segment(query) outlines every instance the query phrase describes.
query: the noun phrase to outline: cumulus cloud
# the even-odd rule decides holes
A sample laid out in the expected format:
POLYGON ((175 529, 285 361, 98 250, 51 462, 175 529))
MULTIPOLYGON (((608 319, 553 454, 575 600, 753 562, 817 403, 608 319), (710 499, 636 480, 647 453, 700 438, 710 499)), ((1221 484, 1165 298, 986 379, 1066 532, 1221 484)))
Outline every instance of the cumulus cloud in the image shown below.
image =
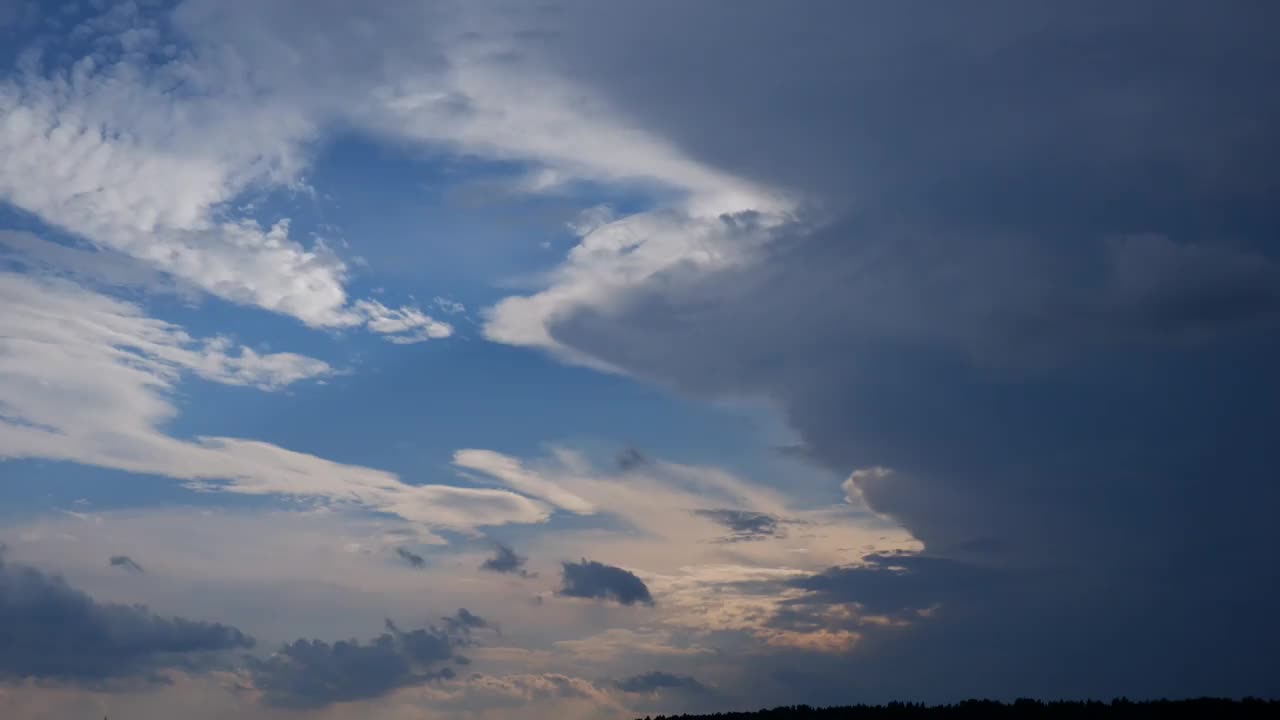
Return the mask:
POLYGON ((356 640, 329 642, 301 639, 287 644, 266 659, 252 660, 249 669, 252 682, 267 704, 295 708, 314 708, 336 703, 379 697, 401 688, 455 677, 455 671, 446 663, 461 658, 455 651, 468 642, 460 632, 473 626, 460 620, 442 629, 433 626, 405 631, 387 619, 385 632, 366 643, 356 640))
POLYGON ((612 600, 620 604, 628 606, 638 604, 653 605, 654 601, 646 584, 635 574, 622 568, 584 559, 577 563, 567 562, 562 564, 562 582, 558 592, 561 596, 606 600, 612 600))
POLYGON ((0 555, 0 633, 7 639, 0 647, 0 675, 9 679, 31 678, 91 682, 141 675, 172 667, 194 669, 212 653, 253 647, 253 639, 235 628, 216 623, 157 615, 144 606, 102 603, 55 576, 50 576, 35 568, 12 564, 0 555))
POLYGON ((463 636, 469 636, 472 629, 482 629, 491 627, 490 623, 485 619, 471 612, 465 608, 460 608, 454 615, 443 618, 447 629, 451 632, 463 636))
POLYGON ((113 567, 118 567, 129 572, 140 573, 146 572, 141 565, 128 556, 118 555, 109 558, 109 565, 113 567))

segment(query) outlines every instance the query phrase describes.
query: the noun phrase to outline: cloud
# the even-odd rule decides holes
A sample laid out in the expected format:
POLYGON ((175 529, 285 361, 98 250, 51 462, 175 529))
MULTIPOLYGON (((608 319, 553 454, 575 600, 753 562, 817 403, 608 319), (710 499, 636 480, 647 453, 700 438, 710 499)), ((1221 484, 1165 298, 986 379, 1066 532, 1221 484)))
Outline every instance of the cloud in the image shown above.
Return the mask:
POLYGON ((654 601, 645 583, 633 573, 621 568, 583 559, 580 563, 564 562, 562 569, 562 583, 558 592, 561 596, 606 600, 613 600, 623 605, 629 606, 637 604, 653 605, 654 601))
POLYGON ((726 509, 700 509, 693 511, 696 515, 707 518, 724 526, 733 532, 724 540, 732 542, 756 540, 779 535, 781 531, 777 517, 764 513, 726 509))
POLYGON ((597 666, 605 666, 618 660, 635 656, 644 656, 664 658, 669 662, 679 658, 716 655, 717 649, 707 645, 689 644, 669 630, 610 628, 604 631, 579 639, 554 641, 555 650, 569 653, 575 660, 584 661, 597 666))
POLYGON ((476 629, 491 628, 490 623, 485 619, 471 612, 465 608, 460 608, 454 615, 443 618, 447 628, 452 633, 463 636, 469 636, 471 630, 476 629))
MULTIPOLYGON (((828 515, 806 561, 775 540, 696 549, 696 568, 652 576, 673 542, 689 546, 723 523, 688 511, 715 507, 792 518, 777 496, 709 470, 653 463, 631 468, 626 483, 565 457, 541 465, 494 454, 463 456, 458 464, 511 490, 408 485, 395 476, 228 437, 177 441, 155 430, 176 413, 167 398, 177 373, 276 389, 317 367, 279 356, 269 363, 212 339, 166 340, 161 350, 122 351, 118 342, 65 345, 91 359, 91 380, 74 377, 39 333, 63 333, 100 300, 4 334, 0 446, 23 457, 52 457, 178 477, 237 492, 289 494, 387 512, 445 528, 546 520, 554 511, 610 514, 634 531, 629 546, 667 608, 670 586, 708 622, 750 626, 777 596, 714 611, 693 596, 715 583, 710 553, 741 553, 778 576, 839 564, 792 591, 838 614, 858 605, 916 608, 941 593, 944 609, 908 633, 860 627, 856 652, 789 690, 836 698, 854 681, 910 689, 922 673, 938 679, 927 691, 1051 687, 1051 692, 1248 694, 1275 687, 1265 662, 1277 636, 1273 564, 1276 449, 1263 429, 1280 424, 1275 384, 1277 307, 1276 102, 1267 84, 1276 56, 1266 10, 1209 11, 1194 3, 1172 3, 1155 17, 1139 4, 988 3, 921 16, 907 8, 828 2, 806 11, 714 1, 663 5, 587 4, 571 13, 457 13, 404 4, 366 14, 336 5, 184 3, 170 19, 184 41, 159 69, 139 64, 122 41, 65 70, 35 66, 3 86, 0 195, 52 223, 225 299, 291 315, 314 327, 379 327, 406 341, 432 335, 429 317, 347 297, 347 266, 325 242, 300 243, 281 218, 257 218, 235 206, 248 188, 300 188, 306 152, 329 126, 535 165, 526 188, 538 193, 584 177, 675 194, 668 207, 580 223, 580 241, 541 286, 486 311, 485 337, 661 384, 697 398, 766 398, 801 436, 804 455, 844 478, 848 506, 828 515), (848 567, 829 545, 854 533, 852 509, 862 504, 902 523, 928 547, 918 563, 848 567), (984 585, 970 595, 940 592, 965 566, 1044 570, 1030 586, 984 585), (1072 658, 1067 674, 1043 658, 1072 658)), ((62 299, 65 288, 41 283, 34 292, 62 299)))
POLYGON ((411 307, 389 309, 374 301, 348 301, 348 265, 321 239, 307 247, 290 236, 290 220, 279 217, 264 223, 235 207, 238 198, 256 188, 300 190, 307 145, 316 138, 322 120, 304 107, 265 96, 253 87, 252 71, 199 48, 175 43, 161 18, 125 8, 115 11, 114 26, 97 34, 95 50, 65 67, 30 58, 0 86, 0 147, 6 163, 0 176, 0 198, 103 248, 126 255, 218 298, 292 316, 311 326, 340 328, 361 325, 400 344, 448 336, 453 328, 411 307), (147 62, 149 52, 165 53, 169 51, 167 62, 147 62))
POLYGON ((492 451, 472 449, 455 451, 453 461, 454 465, 461 468, 478 471, 498 480, 511 489, 543 499, 562 509, 579 514, 589 514, 595 511, 594 507, 582 498, 562 488, 561 484, 547 478, 542 474, 525 467, 520 461, 492 451))
POLYGON ((426 563, 423 557, 403 547, 398 547, 395 551, 398 556, 404 560, 411 566, 416 569, 421 569, 425 567, 426 563))
POLYGON ((578 513, 611 517, 656 538, 665 538, 673 542, 706 540, 710 528, 720 529, 724 525, 689 512, 710 504, 779 516, 787 515, 787 501, 782 495, 762 485, 746 481, 716 467, 683 465, 651 459, 643 465, 624 470, 615 467, 597 468, 581 454, 566 448, 553 448, 548 458, 521 459, 488 450, 466 449, 455 453, 455 465, 479 471, 512 489, 564 508, 579 508, 578 513))
POLYGON ((698 693, 706 692, 707 687, 691 676, 679 675, 661 671, 653 671, 625 678, 615 682, 615 687, 625 692, 632 693, 653 693, 663 690, 672 689, 683 690, 698 693))
POLYGON ((469 627, 464 625, 442 629, 433 626, 405 631, 387 619, 385 632, 367 643, 356 640, 328 642, 301 639, 285 645, 267 659, 251 661, 249 668, 253 686, 262 693, 263 700, 271 705, 294 708, 317 708, 336 703, 379 697, 401 688, 454 678, 455 671, 445 663, 457 659, 456 650, 467 641, 455 631, 469 627))
POLYGON ((404 307, 396 309, 390 308, 374 300, 359 300, 353 304, 353 311, 362 317, 368 329, 373 332, 385 335, 388 341, 397 344, 414 344, 432 339, 447 338, 453 334, 453 328, 449 324, 435 320, 416 308, 404 307))
POLYGON ((267 10, 245 7, 229 13, 214 4, 191 0, 168 12, 125 6, 79 26, 77 34, 94 39, 88 56, 80 46, 47 41, 73 59, 63 65, 33 55, 0 88, 6 109, 0 143, 8 160, 4 177, 23 180, 0 184, 0 197, 50 223, 156 268, 216 297, 292 316, 313 327, 365 327, 399 344, 449 336, 453 328, 414 307, 388 308, 377 301, 349 297, 350 268, 334 249, 341 237, 299 242, 285 217, 258 217, 245 198, 267 193, 310 193, 304 175, 314 147, 334 127, 345 126, 384 137, 532 165, 528 191, 541 192, 581 179, 673 187, 687 195, 687 209, 701 217, 742 209, 786 206, 766 185, 719 171, 612 110, 597 91, 568 80, 546 61, 510 63, 516 55, 536 59, 520 39, 535 35, 502 13, 412 3, 356 16, 346 7, 286 3, 267 10), (359 19, 371 32, 353 35, 338 30, 359 19), (471 32, 476 21, 487 23, 496 34, 471 32), (326 68, 324 83, 302 68, 326 68), (509 46, 496 53, 484 36, 509 46))
POLYGON ((535 577, 536 573, 531 573, 523 567, 528 558, 521 557, 509 546, 499 543, 496 545, 494 557, 486 558, 480 566, 480 569, 498 573, 518 574, 522 577, 535 577))
POLYGON ((803 597, 790 601, 789 605, 854 605, 863 616, 911 616, 954 601, 965 595, 989 593, 996 584, 1016 579, 998 571, 954 560, 909 553, 878 553, 865 556, 860 565, 831 568, 820 573, 788 580, 785 584, 809 592, 803 597))
POLYGON ((13 565, 0 556, 0 633, 7 639, 0 647, 0 676, 11 679, 36 678, 93 683, 115 678, 143 675, 166 668, 198 668, 201 661, 214 653, 253 647, 253 639, 233 627, 183 618, 158 616, 144 606, 101 603, 57 577, 46 574, 36 568, 13 565))
POLYGON ((158 429, 178 413, 170 397, 190 375, 212 382, 275 391, 307 380, 330 377, 338 371, 324 361, 292 353, 261 353, 225 337, 195 338, 177 325, 147 316, 139 306, 57 278, 0 271, 0 302, 6 309, 0 323, 0 457, 55 459, 176 478, 204 490, 260 495, 286 495, 334 505, 374 509, 427 525, 467 530, 482 525, 540 521, 551 513, 545 504, 511 491, 443 485, 410 485, 389 472, 337 463, 249 439, 218 437, 173 438, 158 429))
POLYGON ((119 567, 127 571, 137 573, 144 573, 145 571, 139 564, 128 556, 120 555, 109 558, 109 565, 113 567, 119 567))
POLYGON ((632 714, 631 709, 620 704, 614 695, 588 679, 554 672, 535 673, 522 672, 509 674, 489 674, 475 673, 450 683, 427 687, 422 690, 422 707, 435 711, 454 711, 458 716, 502 718, 515 713, 536 717, 590 717, 623 716, 632 714))
POLYGON ((464 314, 466 311, 466 307, 463 303, 440 296, 435 296, 431 303, 447 314, 464 314))
POLYGON ((642 465, 647 462, 647 458, 637 449, 628 447, 619 453, 616 460, 619 469, 626 471, 642 465))
POLYGON ((850 473, 849 477, 840 485, 845 495, 846 502, 853 504, 864 503, 863 488, 876 483, 882 483, 893 474, 890 468, 878 466, 874 467, 857 469, 850 473))
POLYGON ((118 252, 93 247, 85 243, 75 245, 52 242, 32 233, 23 231, 0 230, 0 264, 21 268, 35 274, 68 278, 85 285, 125 289, 139 289, 158 294, 162 293, 175 295, 186 301, 196 301, 200 293, 188 284, 162 272, 156 271, 144 262, 118 252))
MULTIPOLYGON (((910 633, 864 629, 857 672, 892 658, 875 676, 907 692, 923 666, 945 674, 972 658, 974 638, 984 638, 989 666, 950 686, 1004 691, 1045 668, 1044 657, 1076 656, 1073 673, 1037 687, 1099 695, 1138 686, 1155 695, 1186 692, 1191 679, 1207 692, 1259 692, 1276 684, 1258 669, 1280 627, 1261 601, 1278 587, 1274 573, 1258 573, 1280 538, 1265 509, 1280 498, 1270 476, 1280 457, 1263 430, 1278 423, 1276 380, 1280 217, 1268 199, 1280 160, 1270 127, 1280 115, 1263 73, 1278 53, 1253 27, 1266 12, 1210 13, 1179 3, 1151 24, 1133 4, 1061 13, 1043 3, 994 3, 921 20, 904 9, 832 3, 803 16, 763 5, 732 10, 713 2, 656 13, 602 6, 565 20, 546 52, 562 71, 703 162, 800 198, 783 211, 746 205, 727 215, 658 209, 589 227, 542 288, 498 302, 486 315, 490 340, 548 350, 564 360, 644 379, 704 400, 758 398, 770 402, 800 436, 806 457, 847 478, 846 497, 900 523, 925 545, 924 561, 904 573, 877 566, 832 574, 868 585, 862 599, 884 610, 909 597, 914 608, 972 567, 1033 572, 1034 581, 985 585, 940 597, 944 607, 910 633), (1234 612, 1222 614, 1210 588, 1236 587, 1234 612), (1082 46, 1112 58, 1105 66, 1082 61, 1082 46), (696 51, 705 74, 678 74, 696 51)), ((833 698, 852 671, 827 674, 833 698)))

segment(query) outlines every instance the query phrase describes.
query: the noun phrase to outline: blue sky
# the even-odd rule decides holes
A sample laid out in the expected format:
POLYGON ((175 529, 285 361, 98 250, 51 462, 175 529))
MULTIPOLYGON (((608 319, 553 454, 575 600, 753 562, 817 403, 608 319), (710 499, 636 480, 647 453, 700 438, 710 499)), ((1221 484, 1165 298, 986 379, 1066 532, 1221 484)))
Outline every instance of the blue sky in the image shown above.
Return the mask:
POLYGON ((1010 697, 1276 695, 1265 661, 1280 633, 1274 614, 1274 428, 1280 421, 1280 385, 1274 377, 1280 309, 1273 44, 1258 5, 979 3, 963 11, 850 2, 555 3, 343 2, 0 2, 0 601, 0 637, 0 715, 15 716, 334 718, 624 717, 781 704, 1010 697))

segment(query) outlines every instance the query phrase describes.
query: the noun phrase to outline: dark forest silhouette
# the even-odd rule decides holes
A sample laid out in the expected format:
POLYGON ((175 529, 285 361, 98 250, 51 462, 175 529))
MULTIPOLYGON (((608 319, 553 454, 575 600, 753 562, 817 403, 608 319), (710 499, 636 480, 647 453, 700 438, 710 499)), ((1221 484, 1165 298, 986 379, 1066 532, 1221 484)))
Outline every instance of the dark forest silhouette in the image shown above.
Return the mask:
POLYGON ((1280 700, 1199 698, 1184 700, 1133 701, 1118 699, 1109 702, 1095 701, 1044 701, 1020 699, 1012 703, 984 700, 969 700, 955 704, 930 706, 920 703, 890 703, 886 705, 863 705, 817 708, 806 705, 786 706, 750 712, 731 712, 696 715, 692 714, 647 716, 645 720, 902 720, 914 718, 940 719, 1001 718, 1017 719, 1030 718, 1064 719, 1077 718, 1254 718, 1280 718, 1280 700))

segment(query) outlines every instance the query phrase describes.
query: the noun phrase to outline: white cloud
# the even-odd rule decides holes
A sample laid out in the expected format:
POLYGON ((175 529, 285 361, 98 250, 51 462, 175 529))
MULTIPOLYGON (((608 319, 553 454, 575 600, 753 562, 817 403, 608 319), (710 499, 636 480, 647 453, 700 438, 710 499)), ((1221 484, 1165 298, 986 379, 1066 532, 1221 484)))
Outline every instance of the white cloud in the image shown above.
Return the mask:
POLYGON ((463 303, 439 296, 433 298, 433 304, 443 312, 450 314, 466 313, 466 307, 463 303))
POLYGON ((389 78, 374 88, 362 122, 382 132, 434 143, 444 143, 471 154, 531 161, 544 168, 526 188, 541 192, 573 180, 657 183, 687 191, 690 211, 706 216, 746 209, 781 210, 787 203, 773 192, 694 161, 665 140, 627 122, 590 93, 530 63, 512 63, 502 58, 502 52, 511 48, 479 40, 447 46, 451 62, 441 74, 406 72, 389 78))
POLYGON ((526 468, 519 460, 492 451, 471 449, 456 451, 453 461, 454 465, 461 468, 478 471, 498 480, 508 487, 543 499, 560 508, 579 514, 590 514, 596 511, 593 505, 570 491, 561 488, 556 482, 526 468))
POLYGON ((484 332, 490 340, 515 345, 537 347, 553 351, 563 359, 599 369, 617 370, 595 358, 578 352, 553 339, 550 329, 553 321, 576 309, 587 308, 606 313, 615 299, 629 290, 659 281, 663 271, 679 268, 711 272, 758 261, 760 251, 772 240, 771 230, 783 220, 781 216, 752 214, 740 219, 712 216, 699 216, 677 211, 651 211, 600 224, 582 226, 586 232, 561 266, 554 271, 546 288, 532 295, 508 297, 487 311, 484 332))
POLYGON ((670 210, 612 220, 597 212, 575 224, 584 237, 548 289, 529 298, 509 298, 492 311, 485 332, 491 340, 558 350, 562 356, 601 367, 553 342, 546 328, 550 317, 585 303, 606 303, 613 295, 675 265, 720 268, 748 257, 793 205, 793 198, 706 165, 619 114, 595 93, 563 79, 520 34, 531 20, 480 9, 397 5, 395 10, 359 14, 340 6, 313 7, 304 3, 233 6, 189 0, 172 17, 183 37, 170 39, 155 22, 116 12, 104 45, 66 70, 50 70, 31 62, 23 74, 0 85, 0 197, 105 247, 130 255, 218 297, 287 314, 315 327, 365 326, 399 344, 449 336, 453 328, 413 307, 393 308, 347 296, 348 265, 319 240, 307 247, 291 237, 287 217, 262 223, 231 207, 242 194, 262 188, 301 188, 311 148, 336 124, 452 151, 530 163, 540 180, 527 189, 537 192, 578 180, 651 184, 683 193, 670 210), (719 220, 720 213, 757 213, 752 229, 719 220))
MULTIPOLYGON (((157 29, 141 18, 130 18, 131 31, 99 37, 98 50, 63 70, 45 68, 36 59, 26 62, 22 71, 0 84, 0 198, 100 246, 128 255, 220 298, 292 316, 314 327, 348 327, 381 319, 349 305, 346 289, 347 265, 319 239, 308 248, 289 236, 289 219, 280 217, 265 225, 231 207, 238 196, 257 188, 301 188, 308 144, 317 138, 324 119, 301 107, 262 97, 253 83, 253 70, 226 53, 184 51, 158 64, 148 53, 165 49, 157 29)), ((413 333, 388 335, 394 341, 446 336, 448 327, 409 307, 393 311, 414 320, 413 333)))
POLYGON ((392 514, 428 526, 468 530, 482 525, 543 521, 551 511, 544 503, 504 490, 406 484, 392 473, 330 461, 258 441, 224 437, 172 438, 158 428, 178 412, 168 398, 184 375, 195 375, 213 382, 272 390, 335 373, 324 361, 290 353, 262 354, 222 337, 195 339, 175 325, 146 316, 137 306, 77 286, 66 280, 0 272, 0 402, 0 458, 49 458, 172 477, 201 488, 246 494, 283 495, 392 514))
POLYGON ((373 332, 385 335, 388 341, 398 344, 413 344, 429 340, 449 337, 453 332, 452 325, 435 320, 416 308, 404 307, 397 309, 390 308, 375 300, 360 300, 353 304, 353 310, 365 318, 366 327, 373 332))

